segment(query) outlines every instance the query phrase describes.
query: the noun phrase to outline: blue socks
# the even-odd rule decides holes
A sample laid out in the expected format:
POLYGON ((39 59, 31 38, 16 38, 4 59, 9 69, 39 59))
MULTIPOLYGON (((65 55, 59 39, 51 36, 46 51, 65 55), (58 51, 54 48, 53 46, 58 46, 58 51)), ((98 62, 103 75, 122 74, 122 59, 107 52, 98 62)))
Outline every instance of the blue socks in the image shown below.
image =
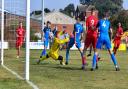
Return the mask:
POLYGON ((47 55, 46 54, 46 49, 44 49, 41 54, 41 56, 47 55))
POLYGON ((92 64, 92 68, 96 69, 95 68, 96 66, 97 56, 98 55, 94 54, 93 58, 92 62, 93 60, 92 64))
POLYGON ((115 66, 117 65, 117 61, 114 54, 112 52, 111 57, 111 58, 115 66))

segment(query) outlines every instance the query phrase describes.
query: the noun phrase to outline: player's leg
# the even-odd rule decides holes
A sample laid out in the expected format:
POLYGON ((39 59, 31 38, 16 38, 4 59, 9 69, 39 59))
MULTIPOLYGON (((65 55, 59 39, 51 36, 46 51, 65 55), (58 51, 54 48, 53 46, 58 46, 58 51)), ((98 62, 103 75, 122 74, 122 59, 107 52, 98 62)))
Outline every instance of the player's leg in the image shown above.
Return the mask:
POLYGON ((74 41, 70 41, 66 50, 66 63, 64 64, 68 65, 69 59, 69 54, 70 48, 74 45, 74 41))
MULTIPOLYGON (((94 37, 93 35, 92 45, 94 52, 95 53, 96 53, 97 49, 96 50, 97 39, 97 35, 95 35, 94 37)), ((98 61, 100 58, 99 54, 97 52, 97 54, 96 57, 97 55, 96 62, 96 69, 98 69, 98 61)), ((94 54, 94 55, 95 55, 96 54, 94 54)))
POLYGON ((67 47, 66 52, 66 60, 65 64, 68 65, 69 59, 69 55, 70 47, 67 47))
POLYGON ((92 65, 91 71, 95 70, 95 68, 96 70, 98 66, 97 62, 98 54, 99 50, 97 49, 96 49, 93 56, 92 65))
POLYGON ((106 46, 108 50, 112 60, 116 69, 116 71, 119 71, 119 67, 117 61, 117 60, 112 50, 111 49, 111 44, 110 40, 106 40, 105 43, 106 46))
POLYGON ((41 56, 46 55, 46 50, 48 46, 48 40, 45 40, 44 43, 44 48, 41 54, 41 56))
POLYGON ((125 45, 126 43, 126 51, 128 51, 128 42, 126 41, 125 45))
POLYGON ((63 56, 59 55, 58 60, 59 60, 61 65, 65 65, 63 56))
POLYGON ((20 56, 20 46, 18 46, 17 51, 17 58, 21 57, 20 56))
POLYGON ((94 43, 93 45, 94 47, 94 53, 92 62, 92 66, 91 71, 95 70, 97 66, 97 62, 98 56, 100 54, 98 54, 101 48, 103 43, 101 39, 98 39, 97 43, 96 44, 96 48, 94 43))
POLYGON ((77 47, 80 53, 82 61, 82 69, 86 69, 85 68, 86 61, 85 58, 83 54, 83 50, 81 46, 81 42, 79 41, 76 42, 76 47, 77 47))
POLYGON ((92 48, 92 46, 90 46, 89 53, 87 56, 87 57, 91 56, 92 48))
POLYGON ((42 61, 48 59, 50 57, 50 53, 47 54, 43 56, 40 56, 40 58, 36 60, 37 64, 38 64, 42 61))
POLYGON ((85 69, 85 65, 87 64, 86 61, 86 57, 84 56, 82 48, 78 49, 81 55, 82 61, 82 69, 85 69))
POLYGON ((51 57, 55 60, 59 60, 61 65, 65 65, 64 58, 62 56, 55 52, 54 52, 52 53, 51 53, 50 57, 51 57))
POLYGON ((17 58, 21 57, 20 56, 20 54, 22 43, 22 41, 18 40, 16 42, 17 54, 17 58))
POLYGON ((116 54, 118 48, 117 47, 117 41, 115 39, 114 44, 113 53, 116 54))
POLYGON ((113 52, 111 51, 113 50, 108 49, 110 55, 113 62, 117 72, 118 71, 120 70, 118 65, 117 60, 113 52))

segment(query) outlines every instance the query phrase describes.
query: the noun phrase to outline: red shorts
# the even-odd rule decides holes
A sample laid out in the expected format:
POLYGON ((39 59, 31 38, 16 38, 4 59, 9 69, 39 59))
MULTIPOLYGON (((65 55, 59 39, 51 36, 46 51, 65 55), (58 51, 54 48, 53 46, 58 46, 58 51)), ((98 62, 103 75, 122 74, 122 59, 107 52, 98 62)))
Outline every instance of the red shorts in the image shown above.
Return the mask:
POLYGON ((23 42, 23 40, 16 40, 16 48, 19 48, 17 47, 22 46, 23 42))
POLYGON ((119 48, 121 41, 122 40, 114 40, 113 43, 114 43, 114 47, 119 48))
POLYGON ((96 36, 91 35, 93 36, 86 36, 85 43, 85 48, 87 48, 92 45, 94 50, 95 47, 96 49, 97 40, 97 36, 95 35, 96 36))

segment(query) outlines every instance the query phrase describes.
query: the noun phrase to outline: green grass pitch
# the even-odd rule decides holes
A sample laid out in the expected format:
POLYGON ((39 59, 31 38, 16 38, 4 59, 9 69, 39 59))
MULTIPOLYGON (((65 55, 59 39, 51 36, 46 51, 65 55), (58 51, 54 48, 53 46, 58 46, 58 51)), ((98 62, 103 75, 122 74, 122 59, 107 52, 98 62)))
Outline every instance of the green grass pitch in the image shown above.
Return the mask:
MULTIPOLYGON (((115 69, 111 60, 110 61, 110 56, 109 56, 107 51, 101 51, 100 54, 102 59, 103 60, 99 62, 99 70, 94 71, 90 71, 92 57, 87 58, 88 66, 86 66, 87 70, 85 71, 81 70, 81 59, 80 55, 78 51, 70 51, 70 61, 69 65, 63 66, 59 65, 59 61, 55 61, 50 58, 48 60, 40 62, 42 63, 38 65, 35 63, 35 59, 38 59, 41 52, 41 50, 31 50, 30 63, 30 80, 34 83, 41 89, 128 89, 128 52, 124 51, 119 51, 116 56, 121 70, 119 71, 115 71, 115 69)), ((25 81, 17 79, 16 77, 7 71, 0 67, 0 89, 32 89, 25 81)), ((24 63, 25 55, 24 51, 26 50, 22 49, 22 56, 20 59, 16 59, 16 50, 12 49, 8 50, 5 50, 5 58, 4 56, 5 61, 5 65, 11 69, 17 72, 19 75, 24 76, 25 68, 24 69, 25 61, 24 63)), ((59 52, 65 59, 65 50, 61 51, 59 52)))

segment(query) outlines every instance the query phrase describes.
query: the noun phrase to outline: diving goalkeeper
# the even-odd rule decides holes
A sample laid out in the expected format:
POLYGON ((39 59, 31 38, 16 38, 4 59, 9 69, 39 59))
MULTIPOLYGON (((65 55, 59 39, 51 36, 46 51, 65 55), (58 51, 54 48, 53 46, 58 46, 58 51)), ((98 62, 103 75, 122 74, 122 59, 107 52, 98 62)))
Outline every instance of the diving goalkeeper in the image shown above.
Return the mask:
POLYGON ((58 38, 61 36, 59 35, 63 35, 62 32, 57 31, 56 35, 55 36, 54 40, 49 52, 45 55, 47 56, 40 56, 40 59, 37 60, 37 64, 38 64, 42 61, 48 59, 50 57, 54 59, 55 60, 59 60, 61 65, 65 65, 64 58, 60 55, 58 53, 60 46, 60 45, 65 43, 69 41, 69 39, 70 38, 66 37, 63 39, 58 38))

